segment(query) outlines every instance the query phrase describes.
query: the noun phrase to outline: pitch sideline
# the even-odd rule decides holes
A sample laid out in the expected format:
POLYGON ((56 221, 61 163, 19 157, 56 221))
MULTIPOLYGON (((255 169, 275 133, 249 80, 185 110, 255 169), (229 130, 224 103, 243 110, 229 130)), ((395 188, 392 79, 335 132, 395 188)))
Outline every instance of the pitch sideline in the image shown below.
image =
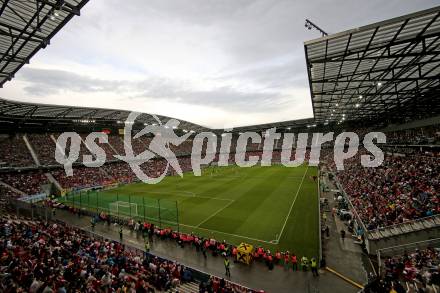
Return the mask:
POLYGON ((309 168, 309 165, 307 165, 307 167, 305 171, 299 186, 298 187, 294 200, 293 200, 288 213, 285 219, 284 223, 277 239, 276 240, 278 243, 283 233, 288 220, 293 209, 293 207, 295 203, 302 186, 303 183, 309 168))

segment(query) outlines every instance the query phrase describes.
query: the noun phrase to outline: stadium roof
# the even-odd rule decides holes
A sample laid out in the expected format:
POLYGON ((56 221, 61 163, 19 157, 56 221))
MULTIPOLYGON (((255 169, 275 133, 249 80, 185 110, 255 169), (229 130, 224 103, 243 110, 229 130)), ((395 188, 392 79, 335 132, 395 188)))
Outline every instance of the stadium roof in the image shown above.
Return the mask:
POLYGON ((50 44, 51 38, 75 15, 80 15, 80 10, 89 0, 0 0, 0 88, 6 82, 12 79, 17 71, 25 64, 29 63, 30 58, 40 50, 50 44))
POLYGON ((350 30, 305 42, 305 50, 311 95, 315 120, 317 123, 340 122, 351 120, 405 119, 424 118, 440 113, 440 6, 434 8, 350 30))
MULTIPOLYGON (((103 123, 108 123, 123 124, 131 111, 81 107, 62 106, 41 104, 36 104, 20 102, 16 102, 0 98, 0 119, 9 120, 33 121, 44 120, 49 120, 55 122, 62 122, 66 121, 84 124, 103 123)), ((183 130, 199 132, 207 130, 205 127, 185 121, 180 120, 179 129, 183 130)), ((150 125, 159 123, 151 114, 142 113, 135 121, 150 125)), ((159 119, 161 123, 165 124, 171 118, 166 116, 156 115, 159 119)))
POLYGON ((279 132, 278 130, 287 131, 292 129, 292 131, 299 129, 303 130, 307 128, 315 127, 314 120, 313 118, 308 118, 304 119, 292 120, 287 121, 270 123, 254 125, 238 127, 234 128, 234 131, 242 132, 255 131, 259 132, 260 131, 264 131, 271 128, 275 127, 277 128, 277 132, 279 132))

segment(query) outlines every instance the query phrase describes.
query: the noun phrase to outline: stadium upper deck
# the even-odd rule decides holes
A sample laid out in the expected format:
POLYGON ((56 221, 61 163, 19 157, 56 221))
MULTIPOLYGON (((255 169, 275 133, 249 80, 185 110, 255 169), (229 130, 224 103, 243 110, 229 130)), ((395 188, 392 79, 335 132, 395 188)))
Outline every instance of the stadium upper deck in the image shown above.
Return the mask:
POLYGON ((440 114, 440 16, 440 6, 418 12, 305 42, 305 50, 314 115, 316 123, 342 123, 347 121, 392 120, 419 119, 440 114))

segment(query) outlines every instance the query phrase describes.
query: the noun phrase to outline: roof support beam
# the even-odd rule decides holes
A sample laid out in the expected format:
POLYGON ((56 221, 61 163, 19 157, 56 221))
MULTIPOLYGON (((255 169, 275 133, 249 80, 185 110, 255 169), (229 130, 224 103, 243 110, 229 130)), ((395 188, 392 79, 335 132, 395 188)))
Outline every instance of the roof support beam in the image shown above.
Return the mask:
POLYGON ((1 17, 8 4, 9 0, 4 0, 4 1, 1 7, 0 8, 0 17, 1 17))
POLYGON ((57 3, 53 3, 49 1, 45 0, 36 0, 39 2, 49 6, 53 8, 53 9, 60 10, 64 11, 68 13, 71 13, 77 16, 80 16, 80 10, 79 8, 68 3, 62 0, 57 0, 57 3))

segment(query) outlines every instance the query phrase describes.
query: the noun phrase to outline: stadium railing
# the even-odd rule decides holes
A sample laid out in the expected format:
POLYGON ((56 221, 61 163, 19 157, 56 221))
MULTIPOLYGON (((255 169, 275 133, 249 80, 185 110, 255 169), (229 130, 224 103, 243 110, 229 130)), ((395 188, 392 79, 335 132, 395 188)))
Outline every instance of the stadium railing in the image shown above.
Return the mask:
POLYGON ((335 181, 337 187, 340 192, 347 201, 349 203, 350 209, 353 213, 354 217, 355 215, 357 225, 360 225, 364 233, 365 237, 364 236, 366 243, 368 240, 367 241, 369 233, 364 223, 358 213, 356 209, 352 203, 349 197, 346 193, 344 189, 339 182, 335 173, 331 172, 335 181))
POLYGON ((322 252, 322 226, 321 219, 322 221, 321 206, 321 182, 320 184, 321 173, 318 167, 318 218, 319 236, 319 260, 322 260, 323 253, 322 252))
POLYGON ((409 220, 404 222, 379 228, 373 230, 369 230, 369 232, 371 239, 378 239, 382 238, 391 237, 395 235, 407 233, 422 230, 434 228, 440 226, 440 214, 437 215, 429 216, 413 220, 409 220))

